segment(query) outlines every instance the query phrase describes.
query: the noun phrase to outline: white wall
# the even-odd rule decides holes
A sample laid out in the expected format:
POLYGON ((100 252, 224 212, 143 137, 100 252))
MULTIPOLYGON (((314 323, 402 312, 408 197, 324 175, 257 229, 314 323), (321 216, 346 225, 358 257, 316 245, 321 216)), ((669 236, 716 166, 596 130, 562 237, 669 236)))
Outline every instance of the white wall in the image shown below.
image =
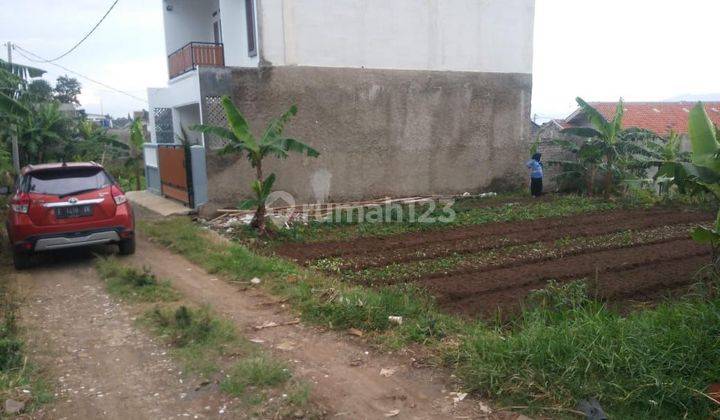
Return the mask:
MULTIPOLYGON (((259 61, 259 53, 252 57, 248 56, 247 29, 247 24, 245 6, 245 0, 219 0, 222 23, 223 38, 226 66, 250 67, 257 66, 259 61)), ((256 25, 256 44, 257 42, 257 23, 256 25)))
MULTIPOLYGON (((173 79, 167 88, 148 88, 149 118, 148 130, 151 135, 151 143, 157 143, 153 110, 155 108, 176 108, 192 104, 199 104, 201 99, 200 91, 199 78, 197 72, 190 72, 175 79, 173 79)), ((176 132, 179 132, 177 124, 177 111, 173 111, 173 122, 176 127, 176 132)))
POLYGON ((219 9, 219 0, 162 0, 166 46, 166 50, 168 55, 190 42, 194 41, 199 42, 213 42, 213 18, 212 14, 219 9), (166 10, 169 5, 173 9, 170 11, 166 10))
POLYGON ((516 73, 532 73, 534 0, 260 0, 261 54, 274 65, 285 65, 422 70, 441 70, 516 73))

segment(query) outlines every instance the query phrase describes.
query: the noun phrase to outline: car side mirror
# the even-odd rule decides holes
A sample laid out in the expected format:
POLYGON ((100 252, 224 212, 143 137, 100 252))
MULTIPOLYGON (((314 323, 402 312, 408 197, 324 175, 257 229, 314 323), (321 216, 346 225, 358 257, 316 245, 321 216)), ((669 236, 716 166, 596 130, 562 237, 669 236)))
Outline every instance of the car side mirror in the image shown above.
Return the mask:
POLYGON ((5 186, 1 186, 3 187, 0 187, 0 195, 10 195, 11 191, 9 187, 5 186))

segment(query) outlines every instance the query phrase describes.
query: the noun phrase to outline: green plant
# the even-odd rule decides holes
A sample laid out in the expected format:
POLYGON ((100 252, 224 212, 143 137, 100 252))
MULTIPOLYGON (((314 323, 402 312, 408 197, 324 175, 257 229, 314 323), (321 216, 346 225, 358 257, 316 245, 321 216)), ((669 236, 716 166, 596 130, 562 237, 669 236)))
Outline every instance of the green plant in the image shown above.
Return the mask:
POLYGON ((277 386, 287 381, 291 376, 290 371, 286 365, 274 359, 264 356, 257 356, 244 359, 233 366, 226 377, 220 384, 222 390, 232 396, 239 396, 244 394, 248 387, 256 387, 260 388, 277 386))
POLYGON ((591 126, 587 127, 572 127, 564 129, 560 133, 586 138, 581 146, 569 141, 555 141, 562 147, 576 156, 576 161, 548 162, 560 166, 568 173, 564 177, 583 177, 589 195, 593 195, 595 180, 599 172, 602 176, 603 193, 607 196, 613 192, 617 180, 624 180, 637 179, 638 175, 642 175, 644 165, 634 158, 635 154, 645 152, 641 146, 643 142, 658 136, 648 131, 635 128, 623 128, 624 105, 622 100, 619 101, 612 119, 608 121, 599 111, 579 97, 575 99, 591 126))
MULTIPOLYGON (((711 122, 702 103, 698 103, 690 112, 689 121, 689 131, 692 147, 692 161, 697 182, 713 194, 720 201, 720 144, 715 126, 711 122)), ((712 260, 715 271, 720 273, 720 212, 718 212, 714 225, 710 228, 696 227, 692 233, 693 239, 698 242, 710 245, 712 252, 712 260)))
POLYGON ((201 125, 193 126, 193 130, 218 136, 230 140, 221 153, 229 154, 246 155, 251 165, 256 171, 256 178, 252 184, 252 189, 255 194, 255 198, 242 204, 256 207, 256 211, 251 224, 263 236, 266 232, 266 224, 265 220, 266 210, 265 203, 275 181, 275 175, 271 174, 265 179, 262 168, 263 160, 268 156, 274 156, 278 158, 286 158, 290 152, 303 153, 311 157, 319 157, 319 152, 304 143, 292 138, 282 137, 285 126, 297 112, 297 107, 294 105, 280 117, 271 120, 262 136, 258 139, 253 135, 247 122, 229 97, 224 96, 221 101, 227 117, 228 127, 201 125))
POLYGON ((140 269, 120 264, 115 258, 101 258, 96 261, 96 268, 101 278, 105 280, 108 291, 112 294, 131 301, 146 302, 173 301, 178 299, 178 293, 174 291, 168 282, 157 280, 154 274, 147 268, 140 269))
MULTIPOLYGON (((527 308, 522 316, 506 330, 490 330, 480 324, 472 328, 458 351, 457 372, 469 389, 489 395, 508 405, 522 405, 538 411, 544 408, 573 409, 579 400, 593 397, 598 399, 610 418, 712 418, 718 414, 717 406, 703 394, 709 385, 716 382, 720 372, 719 333, 720 300, 692 301, 663 304, 655 308, 632 313, 623 317, 593 301, 583 304, 527 308)), ((567 301, 566 297, 559 296, 552 301, 567 301)))
POLYGON ((665 139, 657 139, 653 141, 649 141, 645 146, 647 153, 641 159, 658 169, 654 178, 656 183, 660 186, 660 193, 667 195, 672 185, 676 186, 681 194, 686 194, 691 187, 691 175, 688 171, 688 165, 690 161, 691 154, 681 150, 682 139, 676 132, 671 131, 665 139))

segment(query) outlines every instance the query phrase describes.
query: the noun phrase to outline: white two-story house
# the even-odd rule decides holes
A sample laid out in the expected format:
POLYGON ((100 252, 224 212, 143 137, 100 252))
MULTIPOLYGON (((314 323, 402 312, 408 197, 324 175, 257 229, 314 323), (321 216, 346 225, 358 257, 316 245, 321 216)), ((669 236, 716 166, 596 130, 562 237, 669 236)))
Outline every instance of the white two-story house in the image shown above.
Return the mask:
MULTIPOLYGON (((159 145, 177 143, 181 129, 198 123, 225 124, 219 97, 229 95, 259 135, 267 121, 296 104, 300 109, 286 133, 309 144, 322 153, 319 159, 295 156, 283 161, 268 161, 267 172, 277 173, 276 189, 292 193, 299 202, 466 192, 513 187, 524 181, 524 162, 528 148, 532 74, 534 0, 162 0, 168 67, 168 87, 149 89, 151 141, 159 145), (313 184, 319 173, 328 185, 321 198, 313 184)), ((248 191, 252 173, 246 160, 217 154, 222 140, 189 132, 188 139, 197 144, 186 164, 195 172, 187 179, 194 189, 194 207, 207 203, 209 208, 235 204, 248 191)), ((149 148, 146 157, 151 172, 165 160, 179 165, 178 158, 164 158, 149 148)), ((166 188, 154 187, 173 197, 174 182, 165 182, 166 188)), ((171 169, 158 171, 167 179, 173 178, 171 169)), ((152 189, 157 174, 149 178, 152 189)))

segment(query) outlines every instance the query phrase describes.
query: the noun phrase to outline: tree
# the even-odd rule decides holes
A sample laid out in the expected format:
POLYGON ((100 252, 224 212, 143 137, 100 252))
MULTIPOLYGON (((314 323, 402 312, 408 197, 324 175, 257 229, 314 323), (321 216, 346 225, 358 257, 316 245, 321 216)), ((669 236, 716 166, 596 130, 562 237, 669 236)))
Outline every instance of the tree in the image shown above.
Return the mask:
POLYGON ((26 90, 22 95, 22 99, 26 101, 37 102, 50 102, 53 98, 53 88, 46 80, 42 79, 36 79, 27 84, 26 90))
POLYGON ((221 102, 228 120, 228 127, 201 125, 193 126, 193 130, 208 134, 216 135, 229 141, 222 151, 223 154, 245 155, 256 172, 256 179, 252 182, 252 187, 255 197, 242 203, 241 207, 255 207, 256 211, 250 226, 257 229, 260 235, 266 235, 266 200, 271 191, 276 178, 274 172, 264 178, 262 166, 264 159, 269 156, 274 156, 281 159, 286 158, 290 152, 305 154, 310 157, 319 157, 319 152, 302 142, 292 138, 282 137, 285 126, 297 112, 297 107, 294 105, 278 118, 272 119, 268 124, 262 136, 258 139, 251 133, 249 125, 228 96, 224 96, 221 102))
POLYGON ((19 120, 17 124, 20 154, 25 164, 40 163, 48 161, 63 160, 72 155, 72 143, 73 133, 72 120, 60 111, 58 102, 34 104, 31 108, 31 112, 19 120))
MULTIPOLYGON (((595 177, 594 171, 600 171, 603 175, 603 189, 606 196, 612 193, 615 179, 629 173, 637 174, 643 169, 643 165, 633 158, 634 153, 645 153, 640 143, 657 137, 657 135, 649 131, 635 128, 624 129, 622 124, 624 113, 624 107, 622 99, 618 102, 613 118, 609 121, 598 111, 579 96, 576 100, 592 127, 573 127, 564 129, 560 133, 586 138, 585 144, 577 149, 591 158, 593 169, 590 176, 595 177), (599 155, 600 161, 596 162, 599 155)), ((591 189, 588 194, 593 194, 591 189)), ((594 182, 594 178, 590 181, 594 182)))
MULTIPOLYGON (((703 186, 714 195, 720 201, 720 142, 716 129, 709 118, 702 103, 698 103, 691 111, 689 117, 689 131, 692 147, 692 164, 694 165, 697 182, 703 186)), ((710 245, 712 250, 712 259, 714 270, 720 273, 720 210, 713 226, 709 228, 697 227, 692 231, 692 237, 697 242, 710 245)))
POLYGON ((117 136, 108 134, 108 130, 86 119, 80 119, 77 123, 77 135, 76 154, 77 160, 99 160, 104 166, 106 157, 109 153, 113 156, 117 156, 117 149, 127 150, 128 146, 124 143, 118 140, 117 136))
POLYGON ((134 175, 136 186, 136 190, 141 190, 141 176, 143 169, 143 146, 145 142, 143 131, 142 120, 138 118, 133 121, 130 132, 129 156, 126 162, 126 166, 130 167, 134 175))
POLYGON ((81 92, 81 85, 77 80, 66 75, 58 77, 55 88, 55 99, 62 103, 70 103, 80 105, 77 97, 81 92))

